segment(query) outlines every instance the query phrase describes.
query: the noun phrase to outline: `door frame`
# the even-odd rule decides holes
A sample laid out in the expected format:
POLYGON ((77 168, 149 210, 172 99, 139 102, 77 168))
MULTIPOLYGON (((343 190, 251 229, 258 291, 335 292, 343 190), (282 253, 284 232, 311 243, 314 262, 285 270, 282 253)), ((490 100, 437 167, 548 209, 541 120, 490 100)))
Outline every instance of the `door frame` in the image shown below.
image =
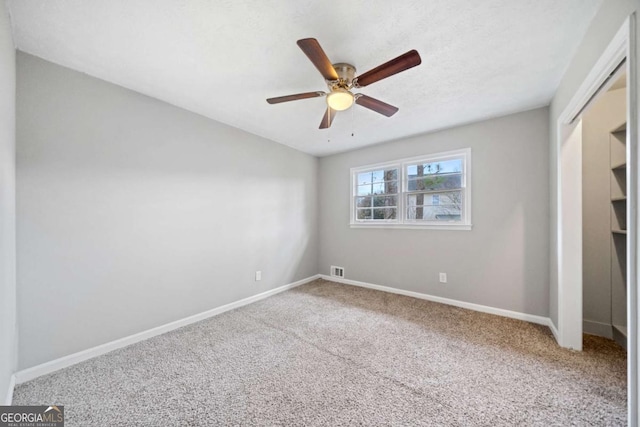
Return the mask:
POLYGON ((558 320, 556 338, 560 346, 577 350, 582 350, 582 186, 581 125, 579 115, 596 94, 602 85, 624 60, 627 73, 627 277, 628 421, 631 426, 638 426, 638 331, 638 316, 637 267, 639 261, 637 248, 638 200, 638 121, 638 55, 636 43, 636 13, 627 18, 558 118, 556 139, 557 207, 555 214, 557 222, 557 246, 558 320))

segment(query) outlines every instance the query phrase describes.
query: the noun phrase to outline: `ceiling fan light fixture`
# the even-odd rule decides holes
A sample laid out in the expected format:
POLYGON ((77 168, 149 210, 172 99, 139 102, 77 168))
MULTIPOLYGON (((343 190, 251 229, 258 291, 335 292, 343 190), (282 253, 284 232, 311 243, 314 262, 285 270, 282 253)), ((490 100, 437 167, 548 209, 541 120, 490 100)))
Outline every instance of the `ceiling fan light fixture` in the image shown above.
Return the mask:
POLYGON ((334 110, 338 111, 342 111, 347 109, 352 106, 354 101, 354 97, 352 93, 345 89, 341 88, 336 88, 329 93, 326 99, 328 106, 334 110))

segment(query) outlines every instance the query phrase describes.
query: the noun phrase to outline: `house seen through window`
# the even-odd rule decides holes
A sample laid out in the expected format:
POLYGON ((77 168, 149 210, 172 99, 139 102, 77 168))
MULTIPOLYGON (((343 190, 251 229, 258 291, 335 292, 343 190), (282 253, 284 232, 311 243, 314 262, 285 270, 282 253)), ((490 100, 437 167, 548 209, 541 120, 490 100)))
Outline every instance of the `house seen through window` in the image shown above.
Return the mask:
POLYGON ((407 219, 411 220, 450 221, 448 220, 460 221, 462 213, 462 193, 463 159, 453 159, 428 163, 410 164, 406 166, 407 192, 407 219))

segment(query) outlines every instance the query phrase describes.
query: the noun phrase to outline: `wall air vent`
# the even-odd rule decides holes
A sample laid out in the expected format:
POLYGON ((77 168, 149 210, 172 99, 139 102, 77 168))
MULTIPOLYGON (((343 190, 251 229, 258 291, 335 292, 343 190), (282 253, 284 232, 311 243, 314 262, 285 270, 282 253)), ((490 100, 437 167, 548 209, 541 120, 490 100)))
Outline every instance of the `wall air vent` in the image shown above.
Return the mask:
POLYGON ((335 266, 331 266, 330 270, 331 272, 331 276, 334 277, 344 278, 344 268, 342 267, 335 266))

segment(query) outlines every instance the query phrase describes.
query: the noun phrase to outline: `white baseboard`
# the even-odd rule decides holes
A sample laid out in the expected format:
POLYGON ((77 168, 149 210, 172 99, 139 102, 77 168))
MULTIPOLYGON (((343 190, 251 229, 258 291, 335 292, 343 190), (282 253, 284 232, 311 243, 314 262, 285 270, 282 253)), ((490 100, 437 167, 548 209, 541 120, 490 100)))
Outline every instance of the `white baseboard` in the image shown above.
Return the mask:
POLYGON ((72 354, 26 369, 16 372, 15 377, 15 383, 20 384, 41 376, 107 353, 112 351, 194 323, 255 302, 315 280, 321 275, 315 275, 304 279, 231 303, 185 318, 107 343, 72 354))
POLYGON ((613 325, 599 322, 587 320, 583 320, 583 333, 599 336, 611 339, 613 339, 613 325))
POLYGON ((560 337, 559 332, 554 324, 550 318, 548 320, 548 326, 550 329, 558 345, 562 345, 560 343, 560 337))
POLYGON ((387 292, 402 295, 463 308, 485 313, 521 320, 543 325, 550 327, 552 321, 547 317, 539 316, 486 306, 478 304, 460 301, 426 294, 363 282, 324 275, 319 275, 322 279, 334 282, 357 286, 387 292))
POLYGON ((10 406, 12 403, 13 394, 14 390, 16 381, 15 375, 11 375, 4 401, 1 405, 10 406))
POLYGON ((613 325, 613 340, 617 342, 620 346, 626 350, 627 350, 628 339, 628 335, 627 328, 623 326, 615 325, 613 325))

